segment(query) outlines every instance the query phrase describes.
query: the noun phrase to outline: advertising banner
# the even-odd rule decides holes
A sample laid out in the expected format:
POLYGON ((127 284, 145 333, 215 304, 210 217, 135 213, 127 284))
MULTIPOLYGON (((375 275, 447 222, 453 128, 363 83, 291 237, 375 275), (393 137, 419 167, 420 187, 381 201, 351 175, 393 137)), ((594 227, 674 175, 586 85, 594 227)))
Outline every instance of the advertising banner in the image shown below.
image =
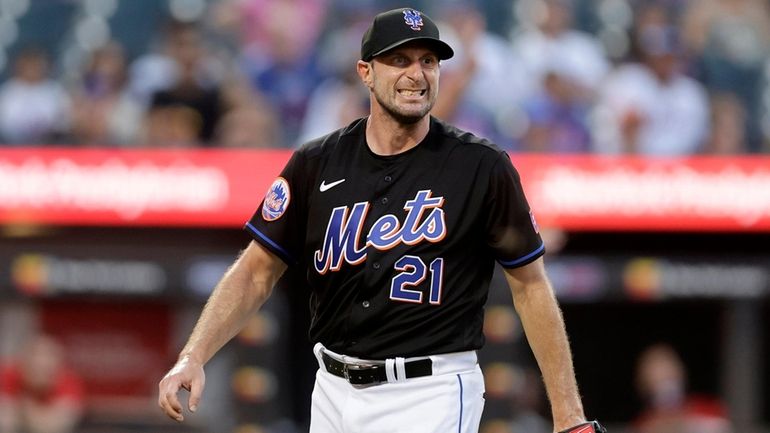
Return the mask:
POLYGON ((273 178, 278 174, 290 155, 287 151, 270 150, 252 151, 230 150, 123 150, 101 149, 45 149, 14 149, 0 151, 0 223, 17 223, 112 226, 239 227, 246 221, 259 204, 273 178))
MULTIPOLYGON (((115 226, 240 227, 257 208, 270 184, 291 156, 291 150, 235 150, 231 149, 139 150, 30 148, 0 150, 0 224, 37 224, 115 226)), ((534 214, 540 226, 575 231, 727 231, 750 232, 770 230, 770 157, 724 157, 648 158, 625 156, 512 154, 511 158, 520 174, 534 214)))
POLYGON ((598 156, 512 155, 513 162, 520 172, 531 206, 541 225, 558 227, 569 230, 625 231, 770 231, 770 157, 728 157, 653 158, 598 156))

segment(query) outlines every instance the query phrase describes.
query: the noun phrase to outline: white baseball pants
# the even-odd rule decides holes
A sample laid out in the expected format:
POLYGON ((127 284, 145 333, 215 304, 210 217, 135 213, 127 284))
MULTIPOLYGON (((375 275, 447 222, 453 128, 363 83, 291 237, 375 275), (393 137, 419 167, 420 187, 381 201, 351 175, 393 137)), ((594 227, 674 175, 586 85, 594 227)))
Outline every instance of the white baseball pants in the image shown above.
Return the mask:
MULTIPOLYGON (((314 349, 319 365, 312 397, 310 433, 477 433, 484 404, 484 380, 474 351, 431 356, 433 375, 429 376, 390 381, 368 386, 353 386, 345 379, 327 372, 321 358, 322 351, 342 362, 368 361, 332 353, 318 343, 314 349)), ((420 358, 399 359, 387 362, 388 368, 398 368, 398 363, 420 358)), ((389 372, 388 378, 398 376, 389 372)))

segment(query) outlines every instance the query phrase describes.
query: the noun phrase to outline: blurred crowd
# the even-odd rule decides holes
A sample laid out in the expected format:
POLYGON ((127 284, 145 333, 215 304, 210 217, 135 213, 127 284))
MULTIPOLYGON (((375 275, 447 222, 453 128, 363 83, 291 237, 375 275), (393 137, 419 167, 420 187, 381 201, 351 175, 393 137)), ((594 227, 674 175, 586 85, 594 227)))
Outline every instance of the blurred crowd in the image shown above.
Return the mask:
MULTIPOLYGON (((442 91, 432 114, 491 139, 509 151, 668 155, 764 153, 770 151, 770 8, 765 0, 483 0, 431 2, 417 0, 412 3, 441 23, 442 35, 455 49, 456 56, 442 64, 442 91)), ((144 147, 293 147, 345 125, 368 111, 368 95, 355 74, 361 36, 375 11, 400 4, 369 0, 201 0, 178 4, 200 5, 196 14, 172 8, 145 51, 131 52, 115 37, 83 47, 75 63, 57 57, 57 47, 24 45, 12 51, 0 76, 0 146, 45 145, 144 147)))
POLYGON ((40 334, 32 337, 24 344, 14 362, 0 363, 0 433, 72 433, 80 423, 84 410, 84 388, 81 377, 67 365, 65 352, 59 341, 49 335, 40 334))

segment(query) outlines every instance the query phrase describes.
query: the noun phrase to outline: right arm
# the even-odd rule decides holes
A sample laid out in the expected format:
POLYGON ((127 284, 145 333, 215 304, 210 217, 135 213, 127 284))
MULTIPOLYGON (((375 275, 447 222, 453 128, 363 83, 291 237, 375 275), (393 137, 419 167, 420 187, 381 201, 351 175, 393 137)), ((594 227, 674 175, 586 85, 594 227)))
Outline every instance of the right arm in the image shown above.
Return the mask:
POLYGON ((183 421, 182 408, 177 396, 178 391, 182 388, 190 391, 189 408, 194 412, 200 399, 205 380, 203 365, 211 359, 215 353, 240 331, 249 317, 264 304, 270 295, 274 286, 287 267, 284 262, 257 243, 252 241, 219 282, 206 304, 201 315, 175 365, 164 377, 159 384, 159 405, 168 416, 178 421, 183 421))

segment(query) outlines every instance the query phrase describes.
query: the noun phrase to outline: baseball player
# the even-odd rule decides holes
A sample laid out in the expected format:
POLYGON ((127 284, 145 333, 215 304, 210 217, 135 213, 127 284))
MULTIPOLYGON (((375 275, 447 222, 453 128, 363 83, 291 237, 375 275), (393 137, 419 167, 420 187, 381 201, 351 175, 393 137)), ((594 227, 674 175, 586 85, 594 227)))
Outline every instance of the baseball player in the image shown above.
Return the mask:
POLYGON ((452 57, 453 49, 439 38, 437 26, 423 13, 407 7, 378 14, 363 37, 357 72, 370 94, 370 115, 298 149, 270 187, 261 205, 245 227, 254 238, 217 285, 178 360, 159 384, 159 405, 170 418, 183 421, 183 411, 176 394, 182 387, 190 391, 189 410, 196 411, 204 384, 204 364, 238 332, 246 319, 265 302, 277 280, 290 265, 306 270, 311 293, 312 322, 310 332, 319 366, 312 398, 311 433, 413 432, 418 433, 477 432, 484 403, 484 382, 475 351, 483 345, 483 310, 495 261, 502 265, 520 318, 543 375, 552 408, 555 431, 582 433, 604 431, 598 423, 585 421, 562 317, 542 264, 544 246, 522 190, 519 178, 507 155, 495 145, 428 115, 438 95, 440 61, 452 57))

